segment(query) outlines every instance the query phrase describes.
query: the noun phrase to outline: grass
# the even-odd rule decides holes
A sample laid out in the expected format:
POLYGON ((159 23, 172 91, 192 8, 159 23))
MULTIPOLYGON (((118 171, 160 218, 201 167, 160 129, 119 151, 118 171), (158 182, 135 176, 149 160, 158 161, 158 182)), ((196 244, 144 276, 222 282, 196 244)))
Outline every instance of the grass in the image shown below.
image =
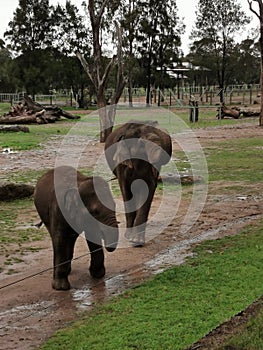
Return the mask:
POLYGON ((218 142, 212 147, 205 149, 205 152, 208 164, 210 181, 242 181, 255 182, 263 180, 263 170, 261 158, 261 154, 263 146, 263 138, 241 138, 225 142, 218 142))
POLYGON ((65 135, 70 129, 70 125, 73 125, 73 122, 69 122, 65 123, 64 121, 60 121, 55 124, 33 125, 29 125, 30 132, 28 133, 21 132, 11 133, 1 133, 0 150, 8 147, 14 150, 27 150, 41 148, 42 146, 50 137, 60 135, 65 135))
MULTIPOLYGON (((245 307, 262 293, 262 241, 261 226, 249 228, 237 237, 206 243, 195 249, 196 257, 190 260, 184 265, 170 270, 143 285, 128 291, 121 297, 104 306, 99 306, 84 320, 65 332, 60 332, 45 345, 42 349, 101 349, 101 343, 104 349, 180 349, 192 343, 218 325, 245 307)), ((220 190, 227 192, 231 187, 231 193, 240 193, 243 189, 237 181, 252 183, 262 181, 262 168, 261 153, 263 142, 261 138, 249 138, 213 143, 205 148, 209 169, 210 181, 229 181, 233 184, 220 190)), ((2 229, 0 235, 0 253, 5 256, 4 266, 0 266, 0 271, 5 270, 14 263, 19 263, 27 251, 39 249, 27 244, 45 238, 46 231, 33 229, 34 219, 23 219, 33 207, 32 200, 28 200, 0 203, 0 221, 2 229), (8 247, 17 246, 15 254, 11 254, 8 247)), ((79 135, 90 135, 98 138, 98 119, 95 112, 92 116, 84 117, 79 121, 61 121, 55 124, 29 126, 30 133, 1 134, 0 148, 10 147, 16 150, 26 150, 39 148, 50 138, 68 134, 79 135)), ((175 111, 186 124, 182 128, 189 124, 192 128, 240 123, 243 120, 215 120, 215 110, 201 113, 199 122, 191 126, 188 120, 189 116, 187 111, 175 111)), ((3 175, 7 181, 17 182, 35 183, 45 170, 40 171, 18 171, 3 175)), ((160 119, 161 125, 174 133, 176 124, 169 113, 152 115, 150 110, 145 114, 141 114, 142 119, 160 119)), ((190 169, 185 153, 179 150, 176 154, 176 165, 179 172, 190 169)), ((255 338, 257 343, 251 349, 255 349, 262 339, 256 335, 260 328, 252 325, 246 330, 254 333, 244 336, 244 342, 249 340, 245 338, 255 338)), ((116 122, 122 123, 133 118, 124 110, 116 117, 116 122)), ((113 184, 113 193, 120 195, 116 180, 113 184)), ((15 269, 9 268, 8 273, 15 273, 15 269)), ((90 175, 90 169, 85 169, 86 174, 90 175)), ((263 318, 259 318, 260 326, 263 318)), ((242 349, 250 349, 248 345, 242 349)), ((233 344, 238 340, 233 339, 233 344)), ((0 103, 0 115, 2 112, 0 103)))
MULTIPOLYGON (((98 305, 86 318, 63 331, 60 331, 40 348, 49 350, 62 349, 82 350, 87 349, 98 350, 102 349, 102 343, 104 350, 147 349, 183 349, 235 314, 239 312, 262 294, 262 285, 263 273, 262 269, 263 257, 263 247, 262 222, 256 227, 248 227, 239 235, 218 240, 205 242, 194 249, 194 258, 188 259, 185 264, 171 269, 159 275, 147 282, 126 292, 121 296, 104 305, 98 305)), ((258 345, 262 343, 262 334, 258 338, 258 345)))
POLYGON ((38 248, 34 248, 34 242, 43 240, 47 234, 46 230, 37 228, 33 226, 40 220, 34 210, 33 199, 27 199, 4 202, 0 202, 0 222, 1 226, 0 237, 0 254, 5 257, 3 264, 0 268, 0 272, 6 266, 23 261, 23 256, 29 250, 39 250, 38 248), (30 243, 30 247, 26 246, 30 243))
POLYGON ((8 112, 10 109, 10 103, 5 103, 1 102, 0 105, 0 115, 4 115, 3 114, 8 112))
POLYGON ((7 202, 0 202, 0 221, 1 225, 0 238, 0 244, 16 243, 20 244, 34 241, 42 238, 42 231, 34 228, 35 223, 38 220, 36 212, 34 214, 34 207, 32 198, 28 199, 11 201, 7 202))
MULTIPOLYGON (((25 133, 21 132, 17 133, 2 133, 1 136, 0 149, 10 148, 14 150, 27 150, 39 148, 51 137, 62 136, 69 134, 74 135, 86 135, 99 138, 99 120, 97 111, 95 110, 91 115, 89 110, 86 115, 82 116, 79 121, 63 119, 53 124, 35 125, 29 125, 30 133, 25 133)), ((218 121, 215 117, 215 109, 201 109, 199 122, 194 124, 190 123, 188 110, 182 109, 152 108, 136 108, 132 109, 126 108, 119 108, 116 115, 116 125, 126 122, 132 119, 149 120, 158 120, 161 126, 165 128, 172 133, 178 132, 187 128, 195 128, 202 127, 234 124, 242 122, 242 120, 224 120, 218 121)), ((0 115, 5 111, 9 111, 9 104, 0 103, 0 115)))
POLYGON ((42 169, 44 170, 21 170, 13 172, 14 171, 6 173, 2 174, 0 172, 0 180, 5 181, 3 182, 17 183, 17 184, 21 183, 25 183, 35 185, 38 179, 45 173, 47 169, 42 169))

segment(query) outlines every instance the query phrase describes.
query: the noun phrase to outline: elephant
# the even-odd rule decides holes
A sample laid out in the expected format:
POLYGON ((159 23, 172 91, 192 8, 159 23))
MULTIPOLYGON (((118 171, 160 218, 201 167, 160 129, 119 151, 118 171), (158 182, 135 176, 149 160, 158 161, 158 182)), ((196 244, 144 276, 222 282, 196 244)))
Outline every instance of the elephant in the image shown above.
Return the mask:
POLYGON ((115 212, 115 204, 107 182, 99 176, 87 177, 72 167, 68 166, 60 166, 45 173, 37 182, 34 193, 34 203, 41 220, 45 225, 52 239, 53 251, 53 276, 52 287, 56 290, 67 290, 71 288, 68 277, 71 271, 71 261, 73 257, 74 247, 76 240, 80 234, 84 232, 91 256, 89 269, 90 273, 93 278, 101 278, 105 275, 104 254, 102 240, 107 251, 111 252, 115 250, 117 246, 119 236, 118 225, 115 212))
POLYGON ((143 122, 134 120, 126 123, 115 129, 107 138, 105 144, 105 158, 110 168, 118 180, 124 202, 126 221, 126 228, 125 237, 131 241, 134 247, 142 247, 145 243, 145 230, 151 205, 157 184, 161 166, 169 162, 172 152, 172 147, 171 138, 167 132, 159 127, 158 122, 152 121, 145 121, 143 122))

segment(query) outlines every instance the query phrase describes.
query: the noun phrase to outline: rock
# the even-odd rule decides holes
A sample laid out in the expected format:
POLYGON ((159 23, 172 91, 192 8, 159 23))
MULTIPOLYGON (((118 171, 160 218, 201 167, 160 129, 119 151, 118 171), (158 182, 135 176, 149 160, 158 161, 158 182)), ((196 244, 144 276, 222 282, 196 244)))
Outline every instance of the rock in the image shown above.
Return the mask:
POLYGON ((167 174, 163 174, 160 176, 159 177, 158 181, 161 182, 168 184, 172 184, 191 185, 202 181, 201 177, 198 177, 191 174, 173 174, 169 173, 167 174))

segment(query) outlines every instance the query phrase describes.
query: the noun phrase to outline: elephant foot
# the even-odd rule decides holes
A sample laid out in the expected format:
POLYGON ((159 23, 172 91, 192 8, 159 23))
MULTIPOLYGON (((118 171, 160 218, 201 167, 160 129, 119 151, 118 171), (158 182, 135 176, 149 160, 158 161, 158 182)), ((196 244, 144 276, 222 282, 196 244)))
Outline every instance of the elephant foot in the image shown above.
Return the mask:
POLYGON ((135 236, 131 238, 130 241, 131 242, 133 247, 143 247, 145 244, 145 239, 144 234, 140 233, 141 234, 133 235, 135 236))
POLYGON ((127 230, 125 232, 124 237, 130 241, 128 242, 131 242, 133 247, 143 247, 145 244, 145 233, 136 233, 134 232, 134 228, 127 228, 127 230))
POLYGON ((145 245, 145 241, 142 239, 133 239, 129 241, 131 242, 133 247, 143 247, 145 245))
POLYGON ((99 279, 103 277, 104 277, 105 273, 105 267, 103 267, 99 269, 90 268, 90 273, 93 278, 99 279))
POLYGON ((67 278, 62 278, 60 279, 53 279, 52 284, 52 288, 56 290, 69 290, 71 287, 69 282, 67 278))
POLYGON ((128 240, 132 240, 130 239, 134 238, 135 234, 134 236, 133 228, 127 228, 124 234, 124 237, 128 240))

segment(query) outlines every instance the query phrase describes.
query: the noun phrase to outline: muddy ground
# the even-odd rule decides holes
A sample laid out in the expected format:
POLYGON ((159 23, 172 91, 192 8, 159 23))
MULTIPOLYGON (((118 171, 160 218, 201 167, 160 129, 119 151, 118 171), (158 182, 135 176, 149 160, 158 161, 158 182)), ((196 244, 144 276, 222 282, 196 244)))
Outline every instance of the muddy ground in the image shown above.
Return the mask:
MULTIPOLYGON (((242 227, 250 223, 254 223, 262 218, 263 206, 262 184, 252 184, 244 186, 237 180, 234 185, 242 187, 242 192, 238 193, 231 191, 232 183, 215 182, 209 186, 204 207, 199 217, 187 233, 183 233, 180 228, 188 208, 192 190, 191 186, 186 188, 180 202, 176 216, 162 232, 156 235, 142 248, 131 248, 128 243, 124 248, 119 248, 113 253, 106 253, 106 277, 100 281, 91 279, 88 272, 89 257, 87 248, 81 236, 77 242, 70 280, 72 287, 70 291, 58 292, 51 289, 52 265, 52 249, 50 240, 47 234, 42 242, 34 242, 34 247, 42 249, 33 253, 27 253, 22 262, 13 265, 14 274, 8 275, 6 269, 0 273, 0 292, 1 296, 0 315, 0 349, 34 349, 42 343, 57 330, 65 326, 71 321, 77 319, 82 313, 90 310, 95 303, 104 301, 141 282, 151 275, 159 272, 172 265, 183 263, 184 259, 191 254, 191 247, 195 244, 204 240, 217 238, 238 233, 242 227)), ((53 167, 62 138, 59 136, 48 141, 43 149, 16 153, 6 153, 0 155, 1 177, 13 171, 33 169, 35 170, 53 167)), ((257 120, 233 126, 221 126, 214 128, 198 129, 195 133, 203 148, 219 141, 237 138, 263 136, 263 128, 257 127, 257 120)), ((101 154, 103 146, 97 142, 93 142, 83 151, 82 156, 79 160, 79 167, 92 167, 101 154)), ((24 222, 38 221, 37 215, 32 204, 32 208, 23 219, 24 222)), ((151 216, 155 213, 162 201, 161 193, 154 198, 151 216)), ((71 156, 74 157, 74 151, 83 140, 77 138, 71 145, 71 156)), ((197 344, 198 348, 213 348, 204 340, 197 344)), ((148 230, 149 236, 155 229, 154 225, 149 225, 148 230)), ((227 329, 228 333, 237 323, 233 321, 227 329)), ((10 253, 15 254, 16 246, 10 246, 10 253)), ((223 328, 218 333, 225 335, 223 328)), ((213 337, 220 341, 221 336, 213 337)), ((162 214, 164 221, 166 214, 162 214)))

